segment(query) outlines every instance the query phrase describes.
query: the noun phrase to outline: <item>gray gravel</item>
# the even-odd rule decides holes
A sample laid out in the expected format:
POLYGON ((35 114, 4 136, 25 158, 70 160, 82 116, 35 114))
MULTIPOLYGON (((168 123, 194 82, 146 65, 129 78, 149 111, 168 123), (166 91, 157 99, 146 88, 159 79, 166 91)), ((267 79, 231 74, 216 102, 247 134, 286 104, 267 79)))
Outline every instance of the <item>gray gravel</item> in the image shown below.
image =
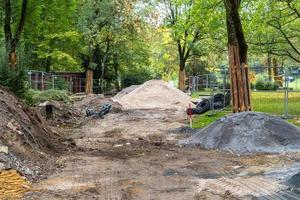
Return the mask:
POLYGON ((263 113, 251 112, 244 112, 242 113, 236 113, 224 117, 205 128, 200 130, 187 139, 179 141, 179 145, 190 146, 199 146, 203 148, 225 150, 237 153, 271 153, 294 152, 300 150, 300 128, 293 125, 280 118, 263 113))

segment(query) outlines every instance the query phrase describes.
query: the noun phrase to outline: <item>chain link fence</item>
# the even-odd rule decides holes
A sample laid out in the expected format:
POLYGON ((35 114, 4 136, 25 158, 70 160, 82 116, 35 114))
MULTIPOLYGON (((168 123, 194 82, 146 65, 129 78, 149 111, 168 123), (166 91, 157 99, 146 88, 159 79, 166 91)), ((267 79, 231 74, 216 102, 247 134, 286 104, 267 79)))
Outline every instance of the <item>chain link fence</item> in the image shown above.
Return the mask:
MULTIPOLYGON (((49 73, 38 71, 29 71, 27 72, 28 76, 28 84, 31 89, 40 90, 42 91, 51 89, 58 90, 63 90, 68 91, 72 93, 84 93, 85 91, 85 85, 86 79, 84 74, 82 73, 49 73)), ((93 90, 96 94, 103 90, 101 90, 101 86, 106 87, 106 83, 102 81, 99 79, 94 79, 93 82, 93 90)))
MULTIPOLYGON (((275 115, 282 116, 286 118, 296 117, 300 117, 300 70, 297 68, 281 68, 277 67, 267 68, 260 67, 258 68, 249 68, 249 77, 251 85, 251 95, 253 111, 264 112, 275 115)), ((193 97, 199 99, 206 98, 213 102, 213 96, 217 94, 225 94, 230 91, 230 77, 228 71, 222 70, 221 72, 212 74, 207 74, 189 77, 189 88, 193 97)), ((217 110, 211 107, 212 112, 226 111, 231 112, 231 105, 217 110)))

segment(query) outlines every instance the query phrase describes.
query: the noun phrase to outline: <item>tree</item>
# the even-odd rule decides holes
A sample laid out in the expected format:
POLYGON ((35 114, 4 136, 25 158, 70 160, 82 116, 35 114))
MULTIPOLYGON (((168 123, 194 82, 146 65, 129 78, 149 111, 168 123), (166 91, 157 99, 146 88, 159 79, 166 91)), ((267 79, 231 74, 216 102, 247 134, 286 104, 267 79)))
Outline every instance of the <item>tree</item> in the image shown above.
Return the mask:
POLYGON ((18 45, 25 23, 27 8, 28 1, 24 0, 22 1, 22 5, 20 17, 18 24, 17 24, 15 32, 13 34, 12 27, 12 10, 11 1, 9 0, 4 0, 4 8, 5 12, 4 21, 4 27, 5 41, 6 47, 7 59, 9 64, 12 69, 15 69, 17 65, 17 58, 16 49, 18 45))
POLYGON ((179 90, 185 90, 185 76, 186 64, 187 60, 191 57, 193 48, 195 47, 196 43, 203 39, 203 34, 201 31, 201 29, 196 22, 196 16, 194 15, 195 7, 194 8, 195 2, 192 0, 186 0, 182 1, 172 0, 163 0, 163 5, 167 13, 167 26, 172 30, 173 39, 176 44, 178 52, 179 64, 179 90))
POLYGON ((300 46, 300 42, 299 38, 300 38, 299 32, 300 28, 300 5, 299 1, 291 0, 283 0, 279 1, 274 1, 272 6, 273 10, 270 18, 266 23, 274 29, 274 30, 278 32, 280 36, 274 40, 274 43, 282 43, 281 48, 273 49, 272 53, 275 55, 288 57, 294 61, 300 63, 300 52, 299 48, 300 46))
POLYGON ((250 90, 248 78, 248 71, 246 66, 247 62, 247 58, 248 46, 246 42, 243 30, 240 16, 239 11, 241 3, 241 0, 224 0, 224 4, 226 9, 226 20, 228 36, 228 44, 229 60, 231 79, 231 92, 233 107, 233 112, 240 112, 247 111, 251 110, 251 103, 250 94, 249 90, 250 90))
POLYGON ((76 23, 78 16, 77 12, 78 6, 78 1, 41 0, 43 1, 30 1, 28 4, 28 10, 21 47, 22 47, 23 63, 27 68, 49 72, 50 71, 78 71, 82 70, 80 64, 81 60, 78 54, 82 47, 82 33, 76 28, 76 23))

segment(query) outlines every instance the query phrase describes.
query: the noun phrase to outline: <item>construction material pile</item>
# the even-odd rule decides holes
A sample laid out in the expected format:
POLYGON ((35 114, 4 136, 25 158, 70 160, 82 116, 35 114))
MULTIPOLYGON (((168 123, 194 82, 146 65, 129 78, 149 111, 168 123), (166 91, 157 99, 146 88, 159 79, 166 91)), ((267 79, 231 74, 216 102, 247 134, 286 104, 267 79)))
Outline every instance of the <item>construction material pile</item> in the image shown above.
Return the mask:
POLYGON ((4 89, 0 87, 0 170, 12 168, 16 169, 24 175, 33 176, 35 175, 34 169, 35 169, 40 161, 47 158, 47 153, 55 149, 58 150, 59 139, 58 135, 55 135, 52 131, 48 129, 40 114, 33 109, 25 105, 12 94, 4 89))
POLYGON ((172 87, 167 83, 161 80, 150 80, 139 86, 132 86, 123 90, 112 99, 121 104, 124 109, 171 109, 182 110, 186 109, 191 102, 191 98, 186 94, 176 88, 172 87))
POLYGON ((271 116, 263 113, 249 112, 243 112, 229 115, 215 122, 204 129, 200 130, 189 138, 178 142, 180 145, 195 146, 199 146, 208 149, 214 149, 225 150, 237 153, 255 153, 262 152, 271 153, 292 152, 300 150, 300 128, 293 125, 278 117, 271 116))
POLYGON ((87 109, 92 109, 99 110, 103 105, 108 104, 112 105, 112 112, 119 112, 122 110, 122 106, 118 103, 113 101, 111 98, 107 98, 102 95, 99 95, 95 94, 93 95, 89 95, 85 97, 81 100, 74 103, 74 108, 84 111, 87 109))

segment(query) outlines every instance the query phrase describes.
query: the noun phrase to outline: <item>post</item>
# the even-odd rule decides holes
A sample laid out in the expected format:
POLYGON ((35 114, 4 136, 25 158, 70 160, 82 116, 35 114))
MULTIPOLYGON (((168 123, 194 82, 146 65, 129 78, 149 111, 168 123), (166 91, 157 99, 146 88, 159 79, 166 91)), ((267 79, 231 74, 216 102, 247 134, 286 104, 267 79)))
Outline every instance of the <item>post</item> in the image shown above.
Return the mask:
POLYGON ((29 87, 32 88, 32 72, 30 71, 28 71, 29 79, 29 87))
POLYGON ((44 72, 42 72, 42 81, 41 79, 42 83, 42 91, 44 91, 44 72))
POLYGON ((69 90, 72 94, 72 76, 70 76, 69 85, 69 90))
POLYGON ((53 74, 51 74, 52 82, 52 88, 54 91, 55 87, 55 76, 54 78, 53 74))
POLYGON ((209 75, 207 73, 206 78, 206 89, 208 89, 209 81, 209 75))
POLYGON ((284 118, 286 118, 287 120, 288 116, 288 88, 289 86, 288 81, 289 83, 287 71, 285 68, 284 73, 285 78, 284 83, 284 92, 285 90, 284 99, 284 118))
POLYGON ((82 82, 82 78, 79 78, 79 91, 81 94, 82 90, 81 92, 82 86, 81 87, 82 82))

